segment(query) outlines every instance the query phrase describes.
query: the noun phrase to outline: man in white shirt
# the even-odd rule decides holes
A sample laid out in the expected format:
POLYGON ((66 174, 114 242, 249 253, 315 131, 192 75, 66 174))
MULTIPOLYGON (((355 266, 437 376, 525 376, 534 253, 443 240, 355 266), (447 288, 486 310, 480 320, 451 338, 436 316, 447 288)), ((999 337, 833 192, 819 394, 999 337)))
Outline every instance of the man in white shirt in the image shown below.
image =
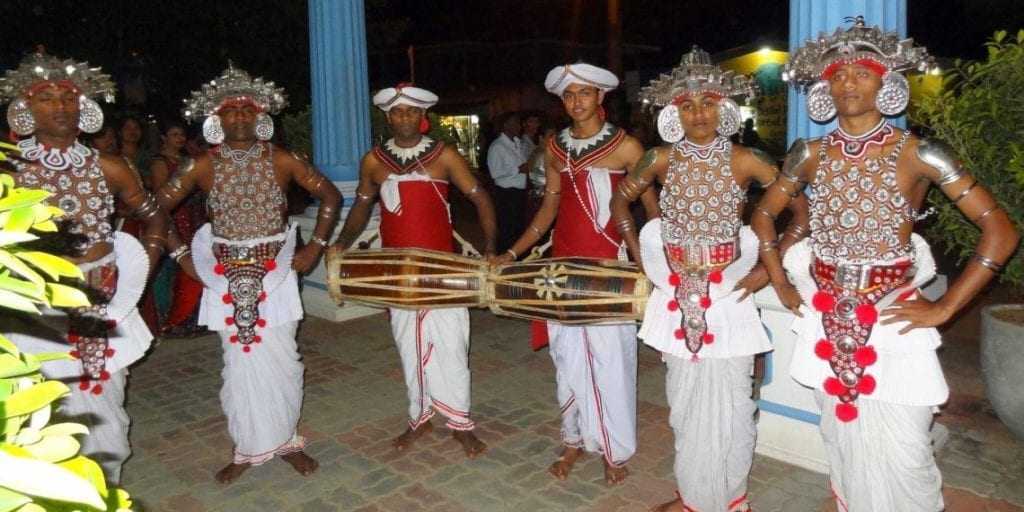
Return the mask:
POLYGON ((522 128, 518 114, 513 111, 500 115, 496 120, 496 125, 501 128, 501 133, 488 149, 487 162, 490 173, 496 185, 494 196, 498 223, 498 234, 497 253, 506 250, 512 245, 523 228, 526 203, 525 189, 526 185, 526 160, 524 156, 520 136, 522 128))

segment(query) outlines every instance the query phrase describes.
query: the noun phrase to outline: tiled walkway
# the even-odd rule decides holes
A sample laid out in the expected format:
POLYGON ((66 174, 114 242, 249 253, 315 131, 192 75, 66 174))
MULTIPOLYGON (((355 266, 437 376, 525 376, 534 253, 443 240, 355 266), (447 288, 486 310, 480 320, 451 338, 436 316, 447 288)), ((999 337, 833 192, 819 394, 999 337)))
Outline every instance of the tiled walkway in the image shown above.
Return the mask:
MULTIPOLYGON (((624 485, 612 489, 604 485, 601 462, 595 456, 578 465, 568 482, 554 481, 545 471, 558 450, 558 426, 552 363, 546 350, 532 353, 527 346, 527 324, 477 311, 472 313, 473 412, 480 438, 491 446, 485 456, 469 462, 444 428, 438 428, 406 453, 392 451, 389 440, 405 428, 405 395, 398 359, 384 314, 336 325, 313 317, 303 324, 299 337, 306 367, 306 394, 300 431, 310 440, 308 451, 322 466, 314 476, 301 477, 279 459, 251 470, 229 487, 214 483, 213 473, 230 459, 231 447, 219 403, 221 357, 218 339, 212 336, 189 340, 166 339, 132 371, 129 410, 133 420, 132 441, 135 454, 125 468, 124 484, 145 511, 461 511, 644 510, 673 496, 671 436, 664 396, 664 369, 654 351, 640 348, 638 423, 640 448, 629 466, 633 473, 624 485)), ((948 511, 1024 511, 1024 443, 1014 440, 986 411, 975 390, 957 394, 944 420, 950 427, 953 437, 939 458, 947 484, 948 511)), ((759 456, 751 476, 750 495, 757 512, 829 510, 825 477, 759 456)), ((953 378, 971 370, 968 362, 952 367, 953 378)), ((961 361, 965 349, 954 346, 950 351, 961 361)))

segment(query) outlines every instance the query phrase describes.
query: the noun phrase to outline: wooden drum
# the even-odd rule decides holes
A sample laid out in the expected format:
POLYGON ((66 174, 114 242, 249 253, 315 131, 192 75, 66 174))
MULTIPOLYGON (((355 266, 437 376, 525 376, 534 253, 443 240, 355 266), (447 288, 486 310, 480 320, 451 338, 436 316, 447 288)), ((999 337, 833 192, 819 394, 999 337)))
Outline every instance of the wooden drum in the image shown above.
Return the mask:
POLYGON ((486 261, 438 251, 415 249, 387 249, 342 251, 332 248, 328 253, 326 261, 329 293, 336 302, 350 301, 369 305, 409 309, 424 309, 444 307, 475 307, 484 305, 481 292, 486 279, 488 266, 486 261))
POLYGON ((651 290, 651 284, 635 264, 608 259, 574 258, 566 257, 512 263, 495 267, 489 276, 486 294, 492 311, 496 314, 535 320, 549 320, 567 324, 584 324, 626 322, 642 319, 644 307, 651 290))

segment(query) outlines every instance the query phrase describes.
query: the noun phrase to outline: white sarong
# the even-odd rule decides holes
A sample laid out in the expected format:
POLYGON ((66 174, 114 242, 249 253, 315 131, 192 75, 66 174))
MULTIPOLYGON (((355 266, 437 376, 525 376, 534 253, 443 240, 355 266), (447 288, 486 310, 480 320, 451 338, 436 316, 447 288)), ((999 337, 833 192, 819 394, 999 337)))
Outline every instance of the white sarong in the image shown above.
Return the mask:
POLYGON ((636 451, 636 395, 637 361, 636 327, 632 324, 574 326, 547 322, 551 356, 556 370, 556 391, 562 418, 562 441, 567 447, 582 447, 589 452, 601 453, 608 464, 615 467, 625 464, 636 451))
POLYGON ((471 431, 476 425, 470 418, 470 372, 468 362, 469 338, 469 316, 467 308, 450 308, 423 310, 406 310, 389 308, 393 336, 400 356, 409 400, 409 427, 415 429, 430 419, 437 411, 447 418, 446 426, 454 430, 471 431))
POLYGON ((303 366, 295 337, 299 320, 303 315, 297 276, 290 266, 295 246, 296 226, 291 226, 288 232, 260 239, 236 241, 213 237, 210 223, 197 230, 192 243, 192 251, 195 268, 204 285, 198 323, 218 333, 221 339, 225 365, 222 373, 223 383, 220 396, 230 435, 234 443, 234 463, 258 465, 267 462, 276 455, 284 455, 302 450, 306 441, 296 433, 303 397, 303 366), (263 278, 262 287, 266 298, 258 305, 259 317, 266 323, 255 331, 261 342, 244 346, 231 340, 238 330, 232 323, 233 306, 221 300, 228 289, 227 277, 214 271, 217 261, 213 253, 213 244, 253 245, 274 241, 285 242, 274 259, 276 264, 263 278))
POLYGON ((934 460, 932 442, 929 432, 933 419, 933 407, 894 404, 862 397, 857 399, 858 415, 856 421, 843 423, 830 413, 838 402, 837 398, 816 390, 815 397, 822 411, 820 427, 829 461, 831 486, 840 512, 932 512, 944 510, 944 504, 941 492, 941 474, 934 460))
POLYGON ((752 380, 753 356, 693 360, 689 357, 666 355, 662 356, 667 364, 666 393, 671 410, 670 421, 674 434, 676 454, 674 468, 680 497, 688 510, 704 512, 734 512, 750 510, 747 498, 747 482, 752 463, 756 434, 754 419, 756 406, 752 399, 752 380))
MULTIPOLYGON (((90 428, 89 434, 81 438, 81 453, 93 459, 101 465, 107 480, 115 484, 119 483, 122 465, 131 454, 128 436, 130 420, 124 407, 125 389, 129 366, 142 357, 149 348, 153 337, 135 306, 146 282, 148 267, 145 251, 136 239, 119 231, 115 236, 113 253, 97 261, 79 265, 84 271, 113 261, 118 268, 117 289, 107 308, 107 318, 117 323, 108 334, 109 347, 115 352, 107 359, 105 369, 110 375, 109 380, 100 382, 102 393, 95 394, 90 390, 80 390, 78 383, 83 371, 81 361, 73 359, 54 360, 43 363, 41 370, 45 378, 64 382, 70 389, 70 394, 60 402, 58 413, 69 421, 80 423, 90 428)), ((68 316, 61 310, 43 309, 40 317, 5 318, 0 331, 21 350, 28 353, 69 352, 74 348, 66 340, 68 329, 68 316)))

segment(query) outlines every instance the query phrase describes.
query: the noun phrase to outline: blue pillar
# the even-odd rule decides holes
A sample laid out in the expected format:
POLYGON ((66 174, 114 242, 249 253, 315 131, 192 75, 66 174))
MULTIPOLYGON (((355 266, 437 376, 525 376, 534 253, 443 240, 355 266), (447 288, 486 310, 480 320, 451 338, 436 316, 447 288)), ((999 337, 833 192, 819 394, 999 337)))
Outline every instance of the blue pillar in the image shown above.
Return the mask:
POLYGON ((350 202, 358 176, 360 159, 370 146, 370 119, 364 5, 363 0, 309 0, 309 23, 314 163, 324 174, 341 188, 346 197, 346 202, 350 202))
MULTIPOLYGON (((847 27, 851 24, 843 20, 845 17, 863 15, 867 26, 879 26, 885 31, 893 31, 906 38, 907 26, 907 0, 790 0, 789 39, 789 46, 791 53, 808 39, 817 37, 821 31, 831 35, 839 26, 847 27)), ((798 138, 818 137, 834 129, 836 120, 823 124, 815 123, 807 116, 805 96, 790 88, 788 98, 787 127, 787 138, 789 143, 798 138)), ((891 121, 898 126, 905 126, 905 118, 901 116, 891 121)))

